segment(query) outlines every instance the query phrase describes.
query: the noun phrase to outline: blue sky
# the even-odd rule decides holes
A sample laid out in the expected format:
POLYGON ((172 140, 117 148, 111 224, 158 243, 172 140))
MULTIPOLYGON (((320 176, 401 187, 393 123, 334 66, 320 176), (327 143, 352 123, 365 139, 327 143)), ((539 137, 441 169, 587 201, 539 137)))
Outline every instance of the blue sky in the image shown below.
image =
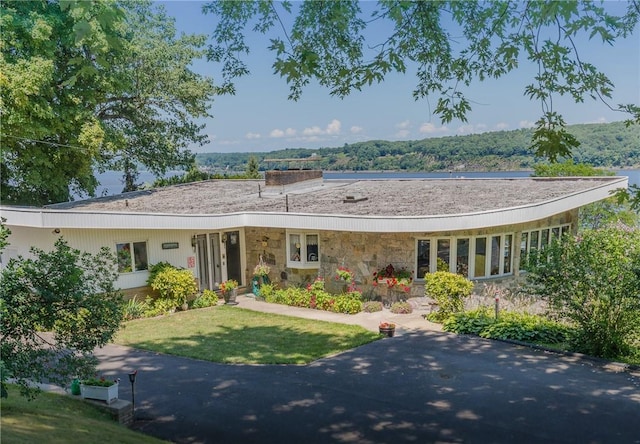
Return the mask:
MULTIPOLYGON (((468 122, 454 121, 444 126, 431 111, 437 99, 415 101, 411 94, 417 82, 414 72, 390 76, 383 83, 366 88, 343 99, 331 97, 326 89, 310 85, 297 102, 287 100, 289 90, 285 80, 274 74, 271 67, 274 57, 267 49, 269 39, 261 35, 251 35, 251 54, 246 58, 251 74, 236 81, 236 95, 216 97, 212 107, 213 118, 205 121, 210 144, 190 148, 195 152, 261 152, 289 148, 334 147, 367 140, 411 140, 531 127, 541 114, 540 104, 524 97, 524 87, 533 80, 534 66, 524 66, 500 79, 474 83, 464 90, 474 109, 468 114, 468 122)), ((613 81, 615 88, 610 104, 615 107, 619 103, 640 103, 640 34, 637 30, 631 38, 618 41, 613 47, 598 40, 581 41, 578 49, 583 60, 595 64, 613 81)), ((622 121, 626 116, 608 109, 603 103, 587 98, 583 104, 575 104, 569 99, 554 99, 554 108, 563 115, 568 124, 622 121)), ((159 2, 174 19, 179 32, 211 34, 215 24, 213 16, 201 14, 203 2, 195 1, 159 2)), ((194 64, 194 70, 219 80, 219 66, 203 60, 194 64)), ((606 6, 622 12, 626 6, 626 2, 607 2, 606 6)))

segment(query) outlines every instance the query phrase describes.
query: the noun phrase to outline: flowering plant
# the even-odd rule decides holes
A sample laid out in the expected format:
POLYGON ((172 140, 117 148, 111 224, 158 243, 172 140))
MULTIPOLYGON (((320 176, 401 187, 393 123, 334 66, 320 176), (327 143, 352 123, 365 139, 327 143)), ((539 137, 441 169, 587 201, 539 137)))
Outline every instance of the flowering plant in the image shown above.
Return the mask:
POLYGON ((398 287, 401 291, 409 292, 413 279, 412 275, 413 273, 405 268, 397 269, 391 264, 390 264, 380 270, 374 272, 373 276, 374 280, 373 285, 376 286, 380 283, 384 283, 390 288, 398 287))
POLYGON ((386 322, 382 322, 379 324, 379 328, 384 329, 393 329, 395 328, 395 324, 394 323, 386 322))
POLYGON ((340 280, 349 283, 353 280, 353 272, 348 269, 348 268, 340 266, 336 271, 336 274, 335 279, 339 281, 340 280))
POLYGON ((99 377, 101 378, 94 377, 96 378, 91 378, 80 381, 82 385, 88 386, 109 387, 115 384, 119 383, 119 379, 112 380, 108 380, 103 376, 99 377))
POLYGON ((268 275, 270 271, 270 267, 267 265, 263 263, 259 263, 259 264, 255 266, 253 274, 255 275, 253 276, 266 276, 268 275))
POLYGON ((224 294, 229 291, 234 290, 232 289, 238 288, 238 281, 237 281, 233 279, 229 279, 229 280, 222 282, 219 286, 220 291, 224 294))

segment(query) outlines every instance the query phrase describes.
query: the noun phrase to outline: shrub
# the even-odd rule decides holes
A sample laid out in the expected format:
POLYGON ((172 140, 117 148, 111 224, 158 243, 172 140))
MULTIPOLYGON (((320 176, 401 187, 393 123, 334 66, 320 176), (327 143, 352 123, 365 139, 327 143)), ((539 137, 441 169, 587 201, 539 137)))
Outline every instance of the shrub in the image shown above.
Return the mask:
POLYGON ((146 301, 138 301, 136 295, 133 298, 125 302, 123 306, 123 320, 127 321, 140 318, 144 316, 145 311, 149 310, 149 307, 146 301))
POLYGON ((173 304, 173 308, 187 302, 188 298, 196 294, 198 288, 193 275, 190 270, 179 270, 170 266, 165 266, 157 273, 151 284, 151 288, 159 292, 160 298, 166 300, 168 305, 173 304))
POLYGON ((559 318, 567 319, 578 327, 577 334, 572 339, 574 350, 606 358, 624 356, 634 347, 634 337, 640 329, 640 230, 621 226, 597 230, 586 230, 576 237, 565 236, 561 242, 553 242, 543 250, 544 260, 537 260, 527 276, 529 285, 526 289, 530 294, 543 296, 548 302, 551 310, 559 318))
POLYGON ((196 298, 192 304, 192 308, 198 309, 199 308, 204 308, 217 305, 219 300, 218 296, 214 291, 206 289, 200 294, 196 298))
MULTIPOLYGON (((324 280, 318 279, 306 288, 288 287, 290 288, 274 290, 271 286, 264 294, 265 301, 273 303, 305 308, 310 308, 341 313, 354 314, 362 311, 361 293, 356 291, 339 295, 333 295, 324 290, 324 280)), ((268 286, 264 285, 261 289, 268 286)))
POLYGON ((565 325, 552 321, 541 316, 531 314, 501 311, 497 321, 491 310, 485 307, 470 311, 451 314, 443 323, 443 330, 460 334, 472 334, 487 338, 498 339, 516 340, 525 342, 554 344, 565 342, 570 338, 572 330, 565 325))
POLYGON ((266 301, 269 301, 273 296, 275 292, 275 288, 274 284, 268 283, 270 284, 262 283, 264 284, 260 285, 259 292, 260 297, 266 301))
POLYGON ((167 314, 175 312, 176 306, 172 300, 163 298, 154 299, 148 296, 145 301, 146 306, 149 307, 145 311, 143 315, 145 317, 153 317, 167 314))
POLYGON ((363 311, 369 313, 377 312, 382 311, 383 307, 383 306, 382 302, 378 301, 368 301, 363 304, 363 311))
POLYGON ((151 286, 157 275, 157 274, 165 269, 170 268, 175 268, 174 266, 167 262, 160 262, 149 266, 149 270, 148 268, 149 274, 147 280, 147 285, 151 287, 151 286))
POLYGON ((450 314, 462 311, 464 307, 464 298, 468 297, 471 293, 473 288, 473 283, 466 278, 457 274, 444 271, 438 271, 434 273, 429 273, 425 275, 425 295, 433 298, 438 304, 438 311, 435 317, 441 320, 446 318, 450 314))
POLYGON ((413 312, 413 309, 411 305, 407 302, 396 302, 391 305, 390 310, 392 313, 399 314, 409 314, 413 312))

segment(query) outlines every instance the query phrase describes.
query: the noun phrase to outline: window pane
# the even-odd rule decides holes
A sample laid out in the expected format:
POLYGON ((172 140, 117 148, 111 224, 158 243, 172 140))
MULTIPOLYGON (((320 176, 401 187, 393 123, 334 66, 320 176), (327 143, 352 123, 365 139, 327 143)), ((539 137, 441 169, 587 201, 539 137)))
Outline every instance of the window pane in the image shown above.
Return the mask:
POLYGON ((438 239, 437 242, 437 271, 450 271, 450 241, 447 239, 438 239))
POLYGON ((490 275, 500 275, 500 262, 501 240, 501 236, 492 236, 491 245, 491 262, 490 275))
POLYGON ((486 238, 482 237, 483 238, 476 238, 475 245, 476 249, 475 253, 474 270, 474 277, 481 277, 485 276, 486 254, 486 238))
POLYGON ((524 231, 521 236, 520 255, 520 270, 527 270, 526 264, 528 257, 529 249, 528 245, 528 241, 529 233, 524 231))
POLYGON ((128 273, 133 271, 132 266, 131 250, 130 249, 131 247, 129 243, 122 243, 116 245, 117 256, 118 264, 118 272, 123 273, 128 273))
POLYGON ((565 225, 561 227, 561 233, 562 237, 569 233, 569 225, 565 225))
POLYGON ((530 238, 531 238, 530 242, 530 246, 529 253, 533 250, 537 250, 538 248, 538 244, 539 232, 537 231, 532 231, 530 234, 530 238))
POLYGON ((560 236, 560 228, 558 227, 552 229, 552 240, 558 241, 560 236))
POLYGON ((456 272, 464 277, 468 277, 469 255, 469 249, 470 243, 469 239, 457 239, 456 262, 457 260, 456 268, 456 272))
POLYGON ((548 245, 549 241, 549 229, 544 229, 546 230, 542 230, 541 235, 541 248, 543 248, 548 245))
POLYGON ((420 279, 424 278, 425 274, 430 273, 430 240, 418 240, 417 251, 417 266, 416 268, 417 272, 416 277, 420 279))
POLYGON ((512 235, 505 235, 504 258, 503 273, 508 274, 506 273, 511 273, 512 249, 512 235))
POLYGON ((146 242, 137 242, 133 244, 134 248, 135 270, 138 271, 143 270, 147 270, 148 267, 147 250, 146 242))
POLYGON ((301 262, 301 244, 300 235, 294 234, 289 236, 290 261, 301 262))
POLYGON ((318 235, 306 235, 307 257, 307 261, 312 262, 318 262, 319 258, 318 235))

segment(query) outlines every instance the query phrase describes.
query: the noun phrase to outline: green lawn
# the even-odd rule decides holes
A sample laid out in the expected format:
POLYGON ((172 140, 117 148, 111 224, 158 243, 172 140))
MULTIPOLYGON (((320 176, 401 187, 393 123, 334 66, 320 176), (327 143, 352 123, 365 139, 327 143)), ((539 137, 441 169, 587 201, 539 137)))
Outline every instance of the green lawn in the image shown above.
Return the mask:
POLYGON ((151 443, 161 443, 166 442, 133 431, 113 421, 108 414, 81 400, 62 395, 43 392, 32 402, 19 395, 19 389, 15 386, 9 385, 9 397, 0 402, 0 412, 1 442, 9 444, 31 444, 35 443, 64 444, 75 442, 86 444, 118 443, 122 444, 151 443))
POLYGON ((141 349, 221 363, 240 364, 303 364, 371 342, 380 338, 379 334, 357 326, 311 320, 252 311, 235 307, 218 306, 208 308, 179 312, 169 316, 134 320, 126 323, 115 339, 116 343, 141 349))

